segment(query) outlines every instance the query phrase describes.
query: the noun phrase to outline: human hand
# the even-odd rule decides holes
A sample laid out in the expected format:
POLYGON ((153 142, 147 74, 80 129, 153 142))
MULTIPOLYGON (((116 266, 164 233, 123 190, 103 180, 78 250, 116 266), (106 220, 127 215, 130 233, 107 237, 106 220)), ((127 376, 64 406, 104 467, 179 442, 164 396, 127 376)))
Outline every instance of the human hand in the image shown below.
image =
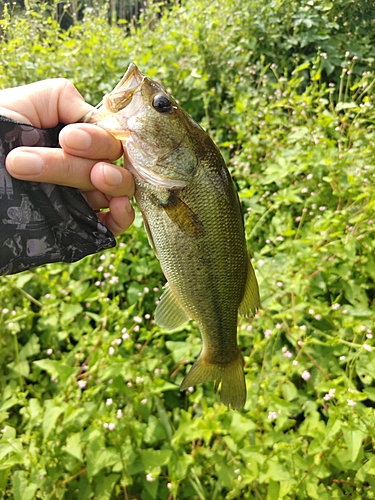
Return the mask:
POLYGON ((106 212, 98 213, 98 217, 115 235, 119 235, 130 226, 134 219, 134 211, 129 200, 134 194, 134 182, 129 170, 110 164, 123 154, 121 143, 101 128, 91 124, 77 123, 92 108, 82 97, 72 83, 65 79, 60 78, 41 81, 15 88, 0 90, 0 114, 21 122, 41 128, 52 128, 60 122, 68 125, 60 132, 59 141, 62 148, 22 147, 16 148, 9 153, 6 160, 6 167, 10 175, 18 179, 37 182, 46 182, 78 188, 93 209, 110 209, 106 212))

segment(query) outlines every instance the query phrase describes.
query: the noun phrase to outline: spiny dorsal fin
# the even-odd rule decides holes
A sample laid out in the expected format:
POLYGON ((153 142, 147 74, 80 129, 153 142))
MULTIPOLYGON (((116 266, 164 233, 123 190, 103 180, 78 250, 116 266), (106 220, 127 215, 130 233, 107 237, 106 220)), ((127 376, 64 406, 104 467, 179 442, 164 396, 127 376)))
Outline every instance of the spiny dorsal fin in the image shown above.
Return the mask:
POLYGON ((260 301, 259 290, 257 281, 254 270, 250 261, 250 257, 248 255, 248 266, 246 283, 245 288, 245 292, 241 303, 239 307, 239 314, 249 317, 250 313, 254 315, 260 307, 260 301))
POLYGON ((161 297, 160 301, 156 309, 155 314, 155 321, 157 325, 161 327, 169 330, 173 330, 185 323, 190 319, 188 315, 178 302, 169 286, 168 282, 165 286, 165 290, 161 297))

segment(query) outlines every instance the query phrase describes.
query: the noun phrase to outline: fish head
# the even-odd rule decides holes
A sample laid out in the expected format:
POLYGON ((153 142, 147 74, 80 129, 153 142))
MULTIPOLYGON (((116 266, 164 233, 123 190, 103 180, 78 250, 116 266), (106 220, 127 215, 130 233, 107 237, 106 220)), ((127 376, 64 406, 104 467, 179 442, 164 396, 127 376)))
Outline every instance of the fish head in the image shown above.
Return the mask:
POLYGON ((135 177, 159 187, 164 187, 169 189, 185 187, 194 174, 203 151, 202 141, 197 140, 197 134, 205 134, 201 128, 179 105, 176 101, 164 88, 161 84, 143 75, 132 62, 123 77, 113 91, 106 95, 98 108, 93 110, 84 117, 83 121, 96 124, 106 130, 122 142, 131 166, 130 169, 135 177))

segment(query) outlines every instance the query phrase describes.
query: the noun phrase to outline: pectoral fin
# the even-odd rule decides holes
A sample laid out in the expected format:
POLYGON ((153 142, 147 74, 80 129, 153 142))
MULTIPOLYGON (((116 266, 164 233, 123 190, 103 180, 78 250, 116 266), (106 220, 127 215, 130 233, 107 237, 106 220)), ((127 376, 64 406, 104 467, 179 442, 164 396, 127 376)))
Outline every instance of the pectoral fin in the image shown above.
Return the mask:
POLYGON ((205 230, 202 223, 199 218, 189 206, 177 196, 176 192, 171 192, 167 202, 161 204, 161 205, 173 223, 176 224, 181 231, 188 236, 195 238, 202 238, 205 234, 205 230))
POLYGON ((241 303, 239 307, 239 313, 242 315, 247 316, 251 313, 254 315, 260 307, 260 301, 259 290, 257 281, 254 270, 251 263, 249 256, 248 257, 248 266, 246 283, 245 288, 245 292, 241 303))
POLYGON ((156 247, 154 242, 149 224, 147 219, 144 213, 142 213, 142 214, 144 225, 148 239, 149 243, 152 248, 154 252, 156 257, 158 258, 158 255, 156 247))
POLYGON ((165 287, 165 290, 161 297, 160 301, 156 309, 155 314, 155 321, 157 325, 161 327, 169 330, 173 330, 185 323, 190 319, 188 315, 178 302, 169 286, 168 282, 165 287))

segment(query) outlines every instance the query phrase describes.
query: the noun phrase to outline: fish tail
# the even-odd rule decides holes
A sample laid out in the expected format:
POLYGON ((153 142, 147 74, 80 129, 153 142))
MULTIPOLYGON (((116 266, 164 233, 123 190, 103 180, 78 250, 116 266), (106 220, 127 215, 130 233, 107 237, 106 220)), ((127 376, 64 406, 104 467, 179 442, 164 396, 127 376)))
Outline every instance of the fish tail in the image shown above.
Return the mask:
POLYGON ((215 393, 221 384, 220 399, 222 403, 236 410, 242 410, 246 401, 246 387, 242 357, 238 349, 236 358, 231 362, 223 364, 216 364, 205 361, 204 357, 200 356, 196 361, 189 372, 185 377, 180 387, 181 391, 200 383, 211 381, 215 381, 215 393))

